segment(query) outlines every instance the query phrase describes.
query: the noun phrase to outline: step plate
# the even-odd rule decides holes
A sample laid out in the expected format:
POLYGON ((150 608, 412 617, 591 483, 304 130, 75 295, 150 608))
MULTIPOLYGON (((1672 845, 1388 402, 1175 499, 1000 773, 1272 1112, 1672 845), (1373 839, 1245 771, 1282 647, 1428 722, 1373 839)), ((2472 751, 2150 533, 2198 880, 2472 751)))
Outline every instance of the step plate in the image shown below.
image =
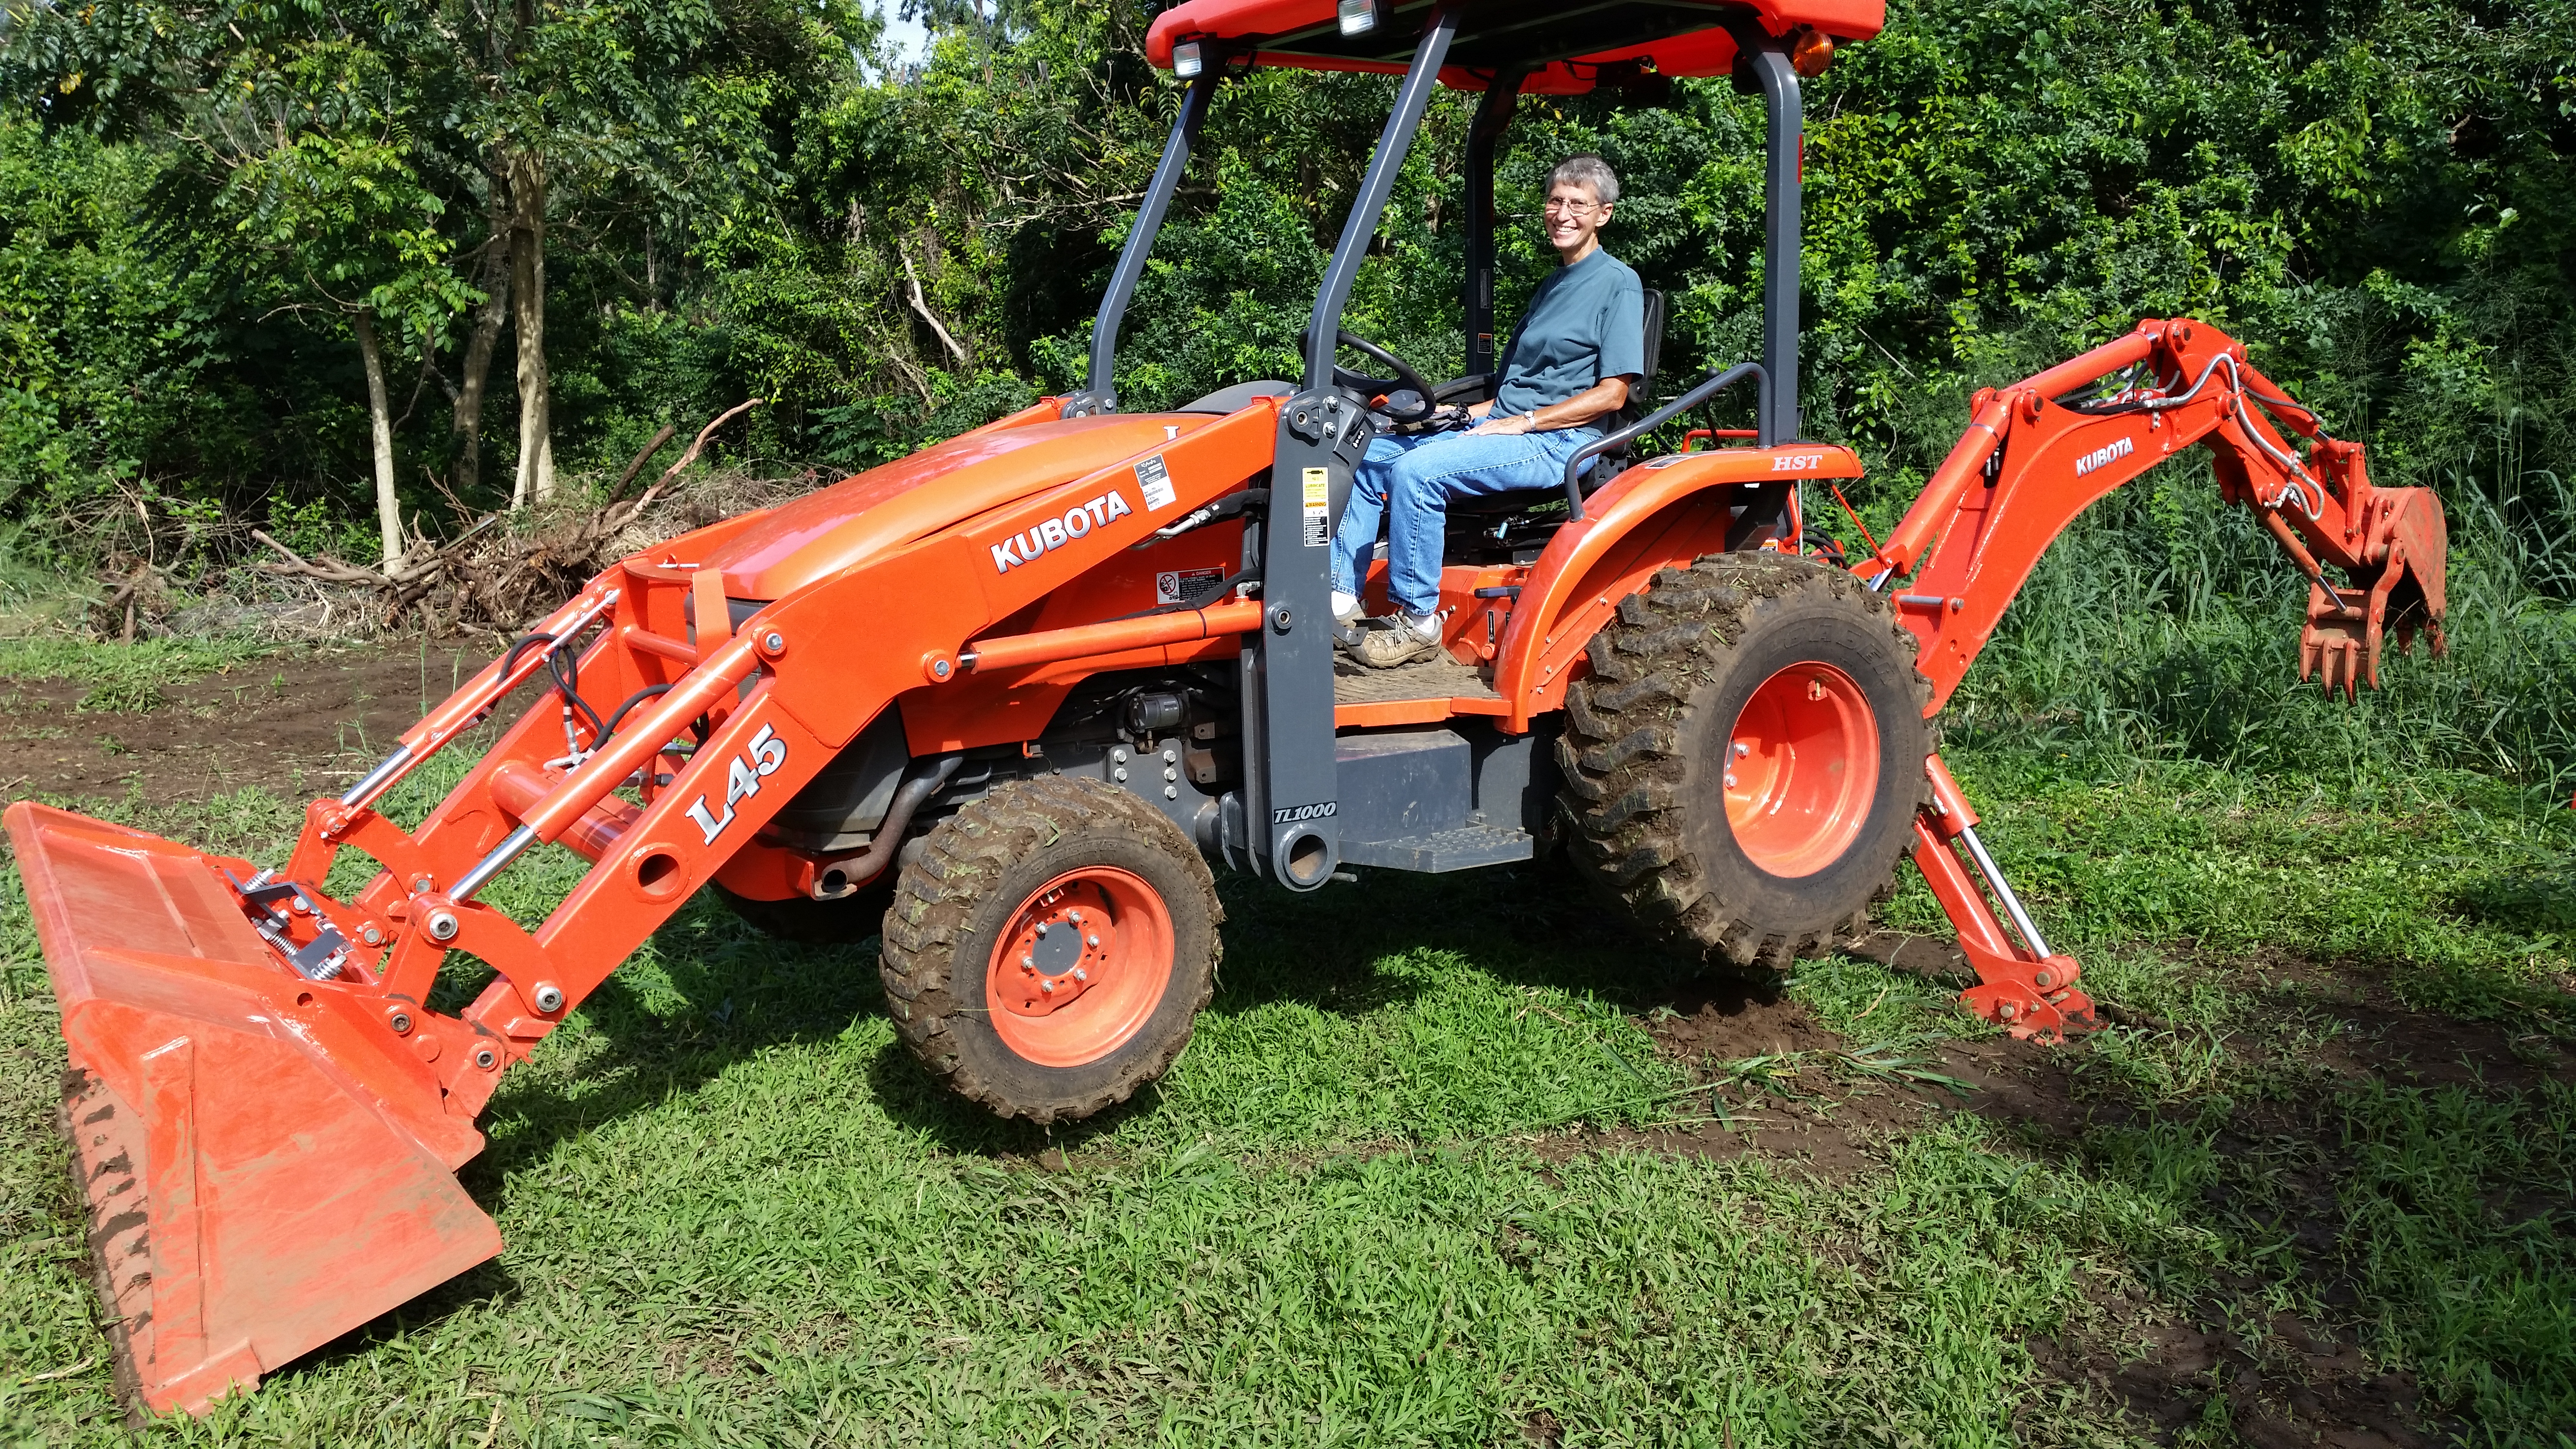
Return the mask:
POLYGON ((1498 827, 1472 825, 1420 835, 1381 841, 1341 842, 1341 857, 1346 864, 1429 873, 1443 873, 1534 858, 1535 840, 1530 833, 1498 827))

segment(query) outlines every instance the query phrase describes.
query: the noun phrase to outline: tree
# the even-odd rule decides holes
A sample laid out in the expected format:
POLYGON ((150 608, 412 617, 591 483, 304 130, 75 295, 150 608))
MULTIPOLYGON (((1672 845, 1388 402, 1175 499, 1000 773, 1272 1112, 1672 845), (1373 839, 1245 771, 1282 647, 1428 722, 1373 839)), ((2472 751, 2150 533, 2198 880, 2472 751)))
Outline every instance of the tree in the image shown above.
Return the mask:
POLYGON ((297 38, 273 51, 245 47, 211 94, 219 99, 192 110, 182 134, 231 177, 220 195, 244 240, 281 261, 281 278, 300 278, 302 293, 344 316, 360 348, 367 390, 377 515, 384 565, 390 571, 402 561, 403 535, 381 321, 389 319, 427 352, 474 296, 448 265, 451 246, 437 225, 445 206, 420 180, 384 56, 352 40, 297 38))

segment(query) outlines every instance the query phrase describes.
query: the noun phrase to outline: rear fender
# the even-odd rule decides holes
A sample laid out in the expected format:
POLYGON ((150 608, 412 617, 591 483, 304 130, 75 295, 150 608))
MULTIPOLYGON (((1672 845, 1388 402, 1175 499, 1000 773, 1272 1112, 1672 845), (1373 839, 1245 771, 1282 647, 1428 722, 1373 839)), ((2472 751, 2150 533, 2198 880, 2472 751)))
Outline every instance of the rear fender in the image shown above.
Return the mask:
POLYGON ((1863 470, 1851 450, 1836 445, 1798 444, 1765 449, 1731 448, 1665 456, 1629 469, 1586 500, 1586 517, 1559 528, 1526 579, 1496 652, 1494 687, 1509 707, 1506 728, 1525 731, 1536 716, 1561 707, 1566 685, 1588 668, 1583 657, 1593 635, 1611 618, 1620 600, 1646 587, 1656 572, 1723 549, 1735 510, 1750 500, 1752 487, 1789 480, 1858 478, 1863 470))

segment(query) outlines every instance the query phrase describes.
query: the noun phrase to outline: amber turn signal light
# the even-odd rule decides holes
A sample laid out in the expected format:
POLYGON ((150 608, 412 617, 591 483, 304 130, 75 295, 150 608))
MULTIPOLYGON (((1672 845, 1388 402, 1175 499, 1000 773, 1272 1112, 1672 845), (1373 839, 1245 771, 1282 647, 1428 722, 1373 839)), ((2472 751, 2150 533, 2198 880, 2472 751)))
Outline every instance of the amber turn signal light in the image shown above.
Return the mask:
POLYGON ((1800 27, 1791 42, 1790 57, 1794 71, 1802 77, 1810 79, 1820 77, 1831 65, 1836 44, 1831 36, 1810 27, 1800 27))

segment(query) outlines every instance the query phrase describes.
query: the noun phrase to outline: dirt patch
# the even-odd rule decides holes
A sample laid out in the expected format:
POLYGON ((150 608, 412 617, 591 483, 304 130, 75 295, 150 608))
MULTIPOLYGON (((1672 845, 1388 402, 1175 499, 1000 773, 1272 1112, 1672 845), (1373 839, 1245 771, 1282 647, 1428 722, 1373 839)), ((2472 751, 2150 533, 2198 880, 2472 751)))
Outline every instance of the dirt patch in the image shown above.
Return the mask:
POLYGON ((77 799, 124 799, 131 795, 155 806, 194 801, 256 783, 287 793, 318 793, 387 751, 396 737, 486 662, 488 653, 450 646, 421 647, 417 642, 368 651, 297 654, 254 660, 185 683, 156 685, 159 702, 139 712, 97 709, 96 686, 62 679, 0 679, 0 799, 36 794, 77 799))
POLYGON ((1654 1040, 1657 1052, 1707 1087, 1707 1095, 1690 1098, 1678 1124, 1648 1128, 1594 1128, 1558 1135, 1538 1144, 1539 1155, 1551 1162, 1603 1151, 1651 1151, 1721 1160, 1752 1154, 1779 1159, 1827 1181, 1842 1180, 1881 1164, 1874 1143, 1920 1125, 1934 1108, 1932 1092, 1884 1083, 1835 1081, 1827 1055, 1843 1047, 1841 1039, 1814 1021, 1804 1006, 1780 996, 1775 980, 1718 976, 1698 984, 1636 1024, 1654 1040), (1765 1058, 1782 1059, 1782 1071, 1740 1072, 1738 1064, 1765 1058))
POLYGON ((2481 1091, 2533 1091, 2549 1080, 2576 1085, 2576 1056, 2542 1024, 2514 1014, 2491 1019, 2468 1019, 2408 1007, 2380 973, 2365 969, 2332 967, 2274 954, 2245 969, 2261 990, 2339 1022, 2341 1030, 2311 1048, 2306 1062, 2346 1078, 2376 1077, 2403 1086, 2459 1086, 2481 1091))
POLYGON ((2245 1443, 2260 1449, 2411 1449, 2441 1441, 2424 1424, 2412 1375, 2377 1371, 2356 1345, 2313 1328, 2296 1314, 2279 1312, 2253 1332, 2170 1323, 2134 1325, 2123 1344, 2032 1339, 2025 1345, 2038 1368, 2064 1383, 2086 1384, 2119 1403, 2168 1444, 2194 1424, 2222 1417, 2245 1443))

